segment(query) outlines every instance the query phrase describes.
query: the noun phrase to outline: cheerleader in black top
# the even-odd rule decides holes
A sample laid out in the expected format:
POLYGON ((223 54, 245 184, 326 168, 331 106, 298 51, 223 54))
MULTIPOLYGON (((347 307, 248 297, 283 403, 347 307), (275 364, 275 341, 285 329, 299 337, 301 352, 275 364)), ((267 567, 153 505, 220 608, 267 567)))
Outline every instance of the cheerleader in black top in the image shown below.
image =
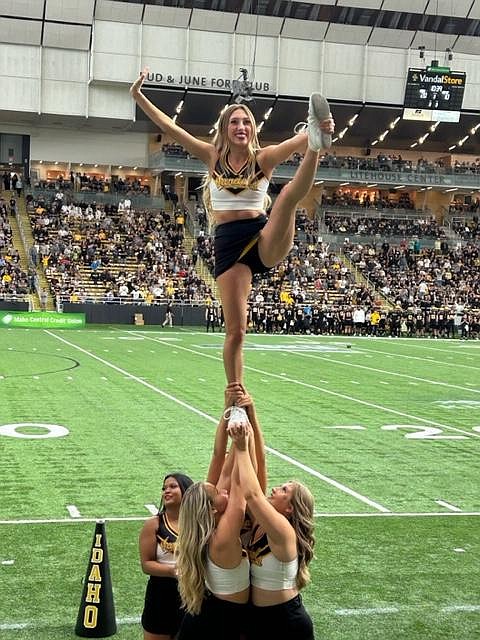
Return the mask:
POLYGON ((188 476, 176 473, 164 477, 162 492, 162 503, 158 515, 148 519, 141 530, 139 542, 142 571, 150 576, 146 591, 144 608, 141 619, 145 640, 172 640, 179 630, 184 614, 178 589, 174 552, 178 533, 178 521, 180 505, 185 491, 193 482, 188 476))

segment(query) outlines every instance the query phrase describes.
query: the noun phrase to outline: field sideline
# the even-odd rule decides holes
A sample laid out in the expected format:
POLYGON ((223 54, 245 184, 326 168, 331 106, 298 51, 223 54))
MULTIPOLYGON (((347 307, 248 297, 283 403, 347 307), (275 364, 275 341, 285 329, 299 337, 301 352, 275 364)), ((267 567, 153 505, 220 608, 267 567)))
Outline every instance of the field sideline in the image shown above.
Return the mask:
MULTIPOLYGON (((314 621, 318 640, 398 640, 472 640, 480 631, 479 515, 480 341, 249 335, 245 346, 246 384, 255 398, 268 449, 269 486, 294 477, 309 485, 316 498, 317 545, 311 584, 303 594, 314 621)), ((145 582, 138 563, 137 538, 141 524, 157 504, 163 474, 179 469, 200 480, 206 474, 215 426, 221 411, 224 380, 221 354, 223 335, 193 330, 97 326, 82 331, 0 330, 0 444, 2 455, 0 506, 0 639, 72 639, 95 519, 105 517, 120 639, 138 638, 145 582)))

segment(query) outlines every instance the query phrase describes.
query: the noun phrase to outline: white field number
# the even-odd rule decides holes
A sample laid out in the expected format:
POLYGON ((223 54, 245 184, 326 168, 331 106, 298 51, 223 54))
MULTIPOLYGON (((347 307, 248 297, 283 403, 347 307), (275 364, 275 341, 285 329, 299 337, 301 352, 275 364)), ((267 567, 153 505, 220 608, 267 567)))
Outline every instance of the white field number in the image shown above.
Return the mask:
MULTIPOLYGON (((454 440, 467 439, 468 436, 460 435, 444 435, 441 428, 433 427, 428 427, 415 425, 401 424, 388 424, 382 426, 381 429, 386 431, 407 430, 413 430, 413 433, 405 433, 405 438, 410 439, 445 440, 454 440)), ((473 430, 480 431, 480 427, 473 427, 473 430)))

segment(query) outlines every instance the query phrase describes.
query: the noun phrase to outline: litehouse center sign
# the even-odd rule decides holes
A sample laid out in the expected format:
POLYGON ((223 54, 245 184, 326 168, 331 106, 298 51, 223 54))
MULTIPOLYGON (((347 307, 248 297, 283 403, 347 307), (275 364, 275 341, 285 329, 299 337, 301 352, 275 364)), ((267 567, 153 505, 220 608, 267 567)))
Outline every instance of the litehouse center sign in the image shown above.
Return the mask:
MULTIPOLYGON (((235 89, 236 80, 218 77, 198 76, 197 75, 183 74, 176 75, 156 72, 148 72, 146 81, 150 83, 162 84, 179 85, 185 87, 215 89, 225 89, 231 91, 235 89)), ((270 83, 266 82, 252 80, 251 84, 253 92, 270 92, 270 83)))

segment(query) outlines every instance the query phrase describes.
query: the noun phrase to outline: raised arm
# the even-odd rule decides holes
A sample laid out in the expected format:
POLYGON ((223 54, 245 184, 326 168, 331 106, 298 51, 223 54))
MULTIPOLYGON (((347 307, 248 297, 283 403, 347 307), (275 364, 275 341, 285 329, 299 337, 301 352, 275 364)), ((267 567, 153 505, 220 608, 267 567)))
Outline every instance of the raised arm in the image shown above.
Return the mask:
POLYGON ((144 69, 140 74, 139 78, 133 83, 130 89, 130 93, 137 104, 148 117, 153 122, 165 133, 169 135, 176 142, 181 145, 192 155, 198 158, 206 164, 209 168, 214 165, 216 157, 216 151, 213 145, 198 139, 176 124, 169 116, 159 109, 140 91, 147 75, 147 69, 144 69))
POLYGON ((257 417, 254 401, 250 395, 246 392, 238 404, 246 409, 247 413, 253 432, 253 438, 249 438, 249 448, 254 468, 260 485, 265 494, 267 487, 267 472, 264 437, 257 417))
POLYGON ((245 497, 249 509, 254 519, 266 531, 273 553, 280 558, 285 555, 292 556, 296 551, 296 538, 295 533, 286 516, 278 512, 270 503, 265 496, 257 477, 250 458, 247 444, 239 434, 241 428, 232 429, 232 438, 236 445, 236 458, 239 475, 239 482, 245 497))
MULTIPOLYGON (((234 382, 227 385, 224 394, 224 408, 217 427, 209 470, 207 476, 207 481, 216 486, 219 482, 225 464, 228 466, 223 475, 224 476, 222 484, 226 485, 225 478, 228 470, 228 485, 232 469, 233 462, 226 457, 226 453, 228 440, 227 427, 227 421, 224 417, 224 411, 237 402, 243 393, 243 387, 238 383, 234 382)), ((224 488, 230 489, 229 486, 221 486, 224 488)))

